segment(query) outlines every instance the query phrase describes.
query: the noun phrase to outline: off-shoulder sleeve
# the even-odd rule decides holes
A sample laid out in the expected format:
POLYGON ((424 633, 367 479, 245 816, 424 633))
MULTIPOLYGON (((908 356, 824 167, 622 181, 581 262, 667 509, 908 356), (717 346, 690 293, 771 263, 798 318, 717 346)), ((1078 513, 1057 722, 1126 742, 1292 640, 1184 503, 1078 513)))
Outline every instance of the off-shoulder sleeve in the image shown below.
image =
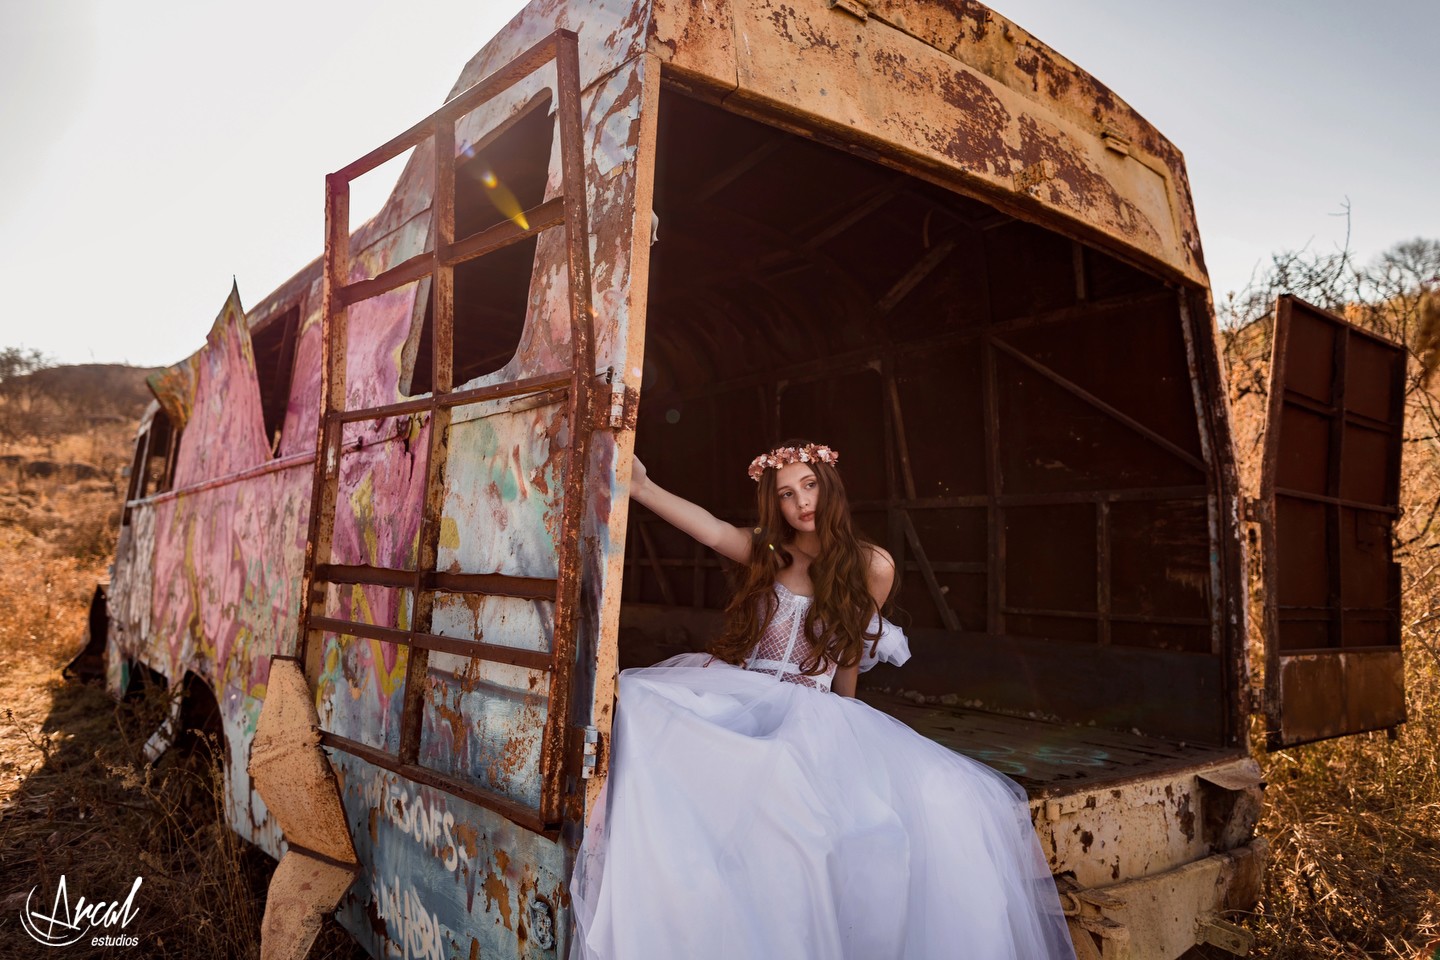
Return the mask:
POLYGON ((880 623, 881 631, 878 641, 866 642, 859 665, 859 672, 867 671, 882 661, 899 667, 907 662, 911 656, 907 637, 901 628, 887 620, 883 620, 877 615, 871 619, 870 630, 874 629, 877 619, 880 623))

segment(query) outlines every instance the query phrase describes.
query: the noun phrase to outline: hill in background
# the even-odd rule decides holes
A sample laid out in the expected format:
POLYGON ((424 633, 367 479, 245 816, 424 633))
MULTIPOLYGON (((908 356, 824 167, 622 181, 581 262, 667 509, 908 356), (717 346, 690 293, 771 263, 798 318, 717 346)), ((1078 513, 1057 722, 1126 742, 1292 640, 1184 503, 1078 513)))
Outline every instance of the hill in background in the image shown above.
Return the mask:
POLYGON ((43 357, 11 348, 0 350, 0 537, 7 547, 43 555, 68 555, 84 561, 107 561, 112 553, 137 423, 152 397, 144 380, 157 369, 116 364, 47 365, 43 357))

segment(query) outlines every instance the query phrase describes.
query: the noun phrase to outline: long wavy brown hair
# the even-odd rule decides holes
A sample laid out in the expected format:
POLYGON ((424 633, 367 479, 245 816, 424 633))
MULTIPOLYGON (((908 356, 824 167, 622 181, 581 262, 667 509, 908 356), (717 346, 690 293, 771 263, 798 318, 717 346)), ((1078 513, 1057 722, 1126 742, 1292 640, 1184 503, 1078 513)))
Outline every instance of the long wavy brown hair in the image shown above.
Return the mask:
MULTIPOLYGON (((858 663, 866 644, 877 642, 879 634, 867 632, 871 619, 880 610, 867 585, 871 541, 854 528, 844 486, 837 469, 826 462, 808 463, 817 478, 819 495, 815 512, 819 551, 808 570, 815 591, 803 624, 804 635, 811 639, 809 652, 800 663, 802 673, 812 676, 828 672, 830 664, 847 668, 858 663)), ((736 589, 727 607, 725 629, 709 648, 712 655, 738 665, 749 656, 778 607, 773 587, 779 572, 795 562, 789 547, 797 532, 781 513, 775 469, 766 469, 759 480, 757 492, 758 525, 754 528, 750 558, 736 577, 736 589)), ((778 446, 804 447, 810 441, 792 438, 778 446)))

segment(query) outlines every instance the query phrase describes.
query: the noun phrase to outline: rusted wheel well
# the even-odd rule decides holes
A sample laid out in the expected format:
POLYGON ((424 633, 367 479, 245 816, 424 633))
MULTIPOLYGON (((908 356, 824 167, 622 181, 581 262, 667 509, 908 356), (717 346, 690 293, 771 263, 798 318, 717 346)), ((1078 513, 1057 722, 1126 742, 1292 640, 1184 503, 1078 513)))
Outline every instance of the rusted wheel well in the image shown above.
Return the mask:
POLYGON ((122 702, 133 705, 140 703, 148 697, 156 695, 154 691, 168 689, 169 681, 163 674, 138 659, 131 658, 126 661, 128 665, 124 686, 121 695, 122 702))
POLYGON ((222 715, 220 711, 218 700, 210 683, 188 670, 183 680, 180 738, 176 745, 188 751, 193 749, 201 739, 215 737, 216 747, 222 751, 223 758, 228 765, 228 753, 222 715))
POLYGON ((156 706, 151 726, 154 730, 146 746, 151 761, 157 760, 162 753, 177 749, 188 757, 214 746, 227 774, 230 760, 227 739, 217 698, 210 683, 192 671, 187 671, 177 688, 163 674, 141 661, 131 659, 129 663, 128 679, 122 701, 138 708, 150 698, 163 698, 167 703, 156 706))

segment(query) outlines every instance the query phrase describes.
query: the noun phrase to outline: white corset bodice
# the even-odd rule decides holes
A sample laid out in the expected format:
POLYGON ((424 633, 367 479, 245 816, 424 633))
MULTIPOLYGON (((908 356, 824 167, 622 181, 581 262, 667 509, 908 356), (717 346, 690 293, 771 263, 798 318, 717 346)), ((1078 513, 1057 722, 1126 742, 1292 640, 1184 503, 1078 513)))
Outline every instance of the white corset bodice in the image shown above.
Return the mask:
POLYGON ((782 680, 829 691, 837 665, 830 663, 827 672, 813 676, 801 674, 801 663, 808 658, 811 648, 809 640, 801 635, 805 616, 812 598, 796 594, 777 581, 774 585, 777 607, 773 616, 765 626, 759 640, 744 664, 745 669, 769 673, 782 680))
MULTIPOLYGON (((832 662, 824 673, 812 676, 802 673, 802 664, 811 656, 810 640, 802 635, 805 615, 813 598, 793 593, 777 580, 774 585, 777 605, 774 615, 766 625, 760 639, 744 663, 744 669, 772 674, 781 680, 825 691, 830 691, 837 665, 832 662)), ((878 643, 866 645, 859 667, 862 672, 883 661, 899 666, 910 658, 908 642, 901 628, 875 615, 868 628, 873 632, 878 619, 881 629, 878 643)))

